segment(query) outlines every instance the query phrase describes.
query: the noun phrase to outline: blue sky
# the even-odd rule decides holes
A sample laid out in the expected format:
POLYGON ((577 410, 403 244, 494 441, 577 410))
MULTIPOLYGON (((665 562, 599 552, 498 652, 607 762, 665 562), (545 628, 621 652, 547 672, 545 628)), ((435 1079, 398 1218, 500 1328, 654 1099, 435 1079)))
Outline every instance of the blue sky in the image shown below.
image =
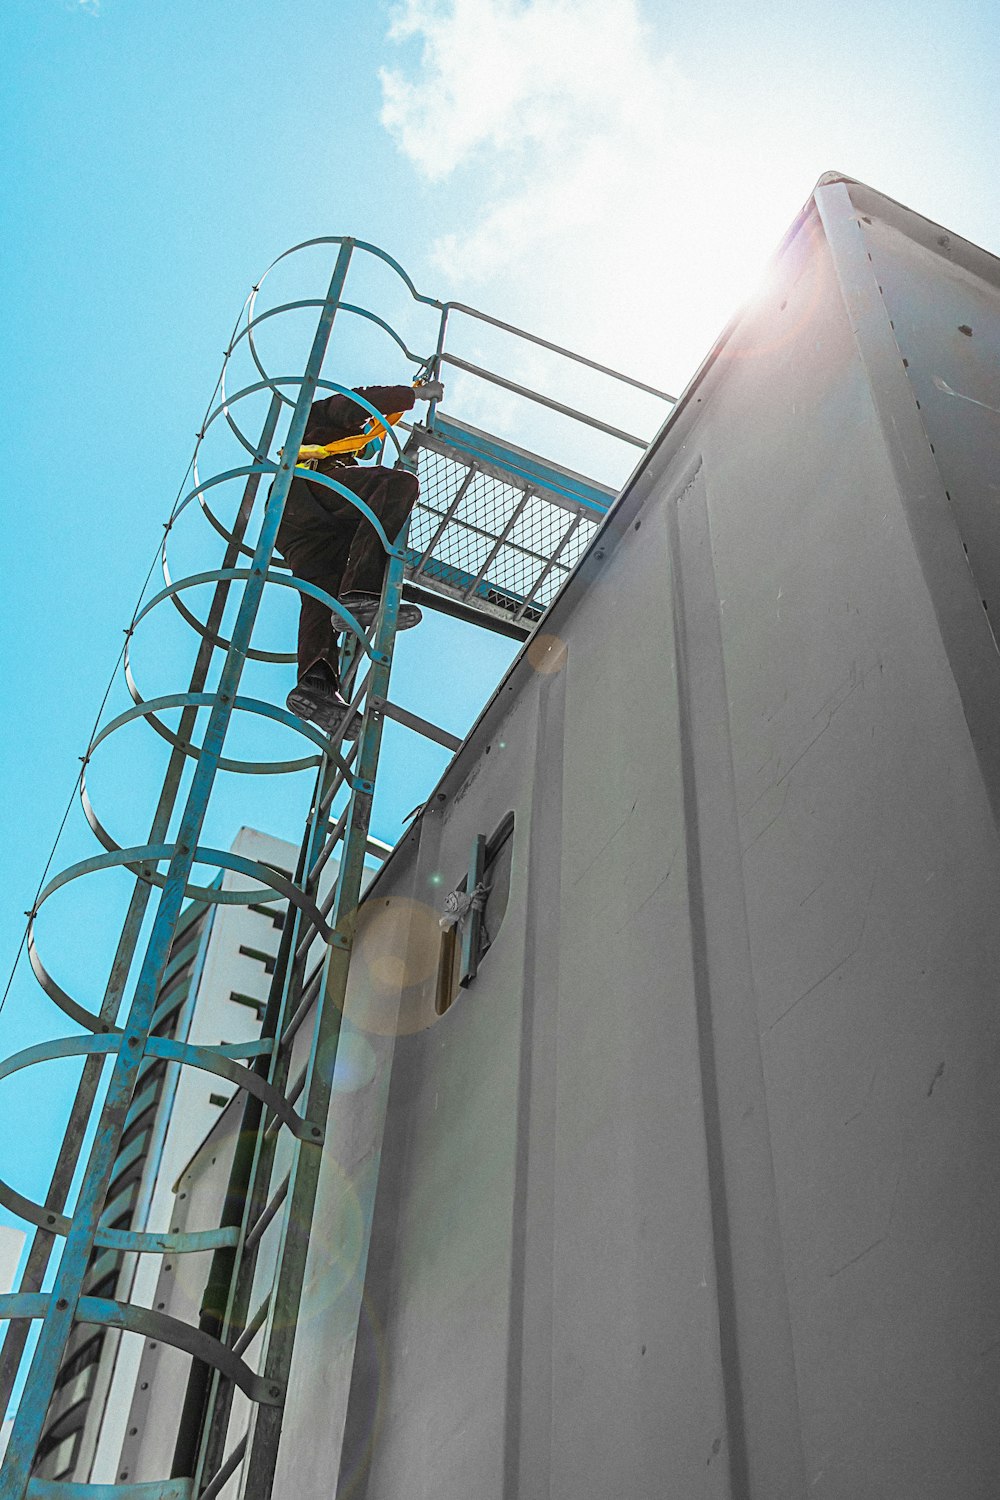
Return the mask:
MULTIPOLYGON (((0 849, 0 960, 8 968, 159 531, 183 475, 228 335, 248 287, 281 249, 318 233, 349 233, 385 246, 429 293, 462 298, 676 391, 739 303, 820 173, 834 168, 859 177, 989 248, 1000 251, 1000 210, 995 183, 1000 12, 994 0, 902 3, 683 5, 654 0, 118 0, 7 0, 0 13, 4 222, 0 432, 5 486, 0 641, 8 727, 3 739, 4 837, 0 849)), ((407 702, 454 729, 464 728, 510 658, 507 643, 430 622, 400 644, 407 702)), ((0 1149, 21 1190, 41 1193, 70 1076, 54 1068, 46 1095, 35 1080, 4 1083, 0 1149)), ((101 986, 107 946, 91 940, 103 913, 101 892, 70 895, 44 932, 50 963, 66 986, 91 996, 101 986)), ((295 837, 300 802, 272 787, 223 798, 216 834, 228 839, 244 821, 295 837)), ((121 810, 112 827, 139 842, 151 782, 126 754, 94 769, 95 787, 121 810)), ((4 1052, 63 1028, 23 970, 0 1023, 4 1052)), ((373 830, 390 839, 435 766, 414 766, 396 743, 391 790, 373 830)), ((487 426, 492 415, 455 384, 449 409, 487 426)), ((92 851, 74 814, 57 865, 92 851)), ((149 646, 144 671, 164 665, 149 646)), ((360 364, 347 379, 378 378, 360 364)))

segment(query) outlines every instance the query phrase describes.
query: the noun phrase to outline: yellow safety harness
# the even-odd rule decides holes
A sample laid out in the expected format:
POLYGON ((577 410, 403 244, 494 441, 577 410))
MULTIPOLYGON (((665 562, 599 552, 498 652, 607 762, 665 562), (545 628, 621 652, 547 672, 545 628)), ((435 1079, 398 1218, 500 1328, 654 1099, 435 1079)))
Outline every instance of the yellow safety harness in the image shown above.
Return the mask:
POLYGON ((297 467, 312 467, 319 462, 334 455, 360 452, 386 435, 388 425, 394 425, 400 421, 403 411, 384 415, 382 420, 370 418, 365 428, 359 433, 339 439, 325 445, 303 445, 298 451, 297 467))

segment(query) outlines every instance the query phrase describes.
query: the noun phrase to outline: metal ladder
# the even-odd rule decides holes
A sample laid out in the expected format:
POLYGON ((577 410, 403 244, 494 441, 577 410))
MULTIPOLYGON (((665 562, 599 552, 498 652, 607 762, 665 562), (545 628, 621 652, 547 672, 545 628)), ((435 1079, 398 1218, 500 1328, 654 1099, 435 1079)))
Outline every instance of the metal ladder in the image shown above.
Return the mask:
MULTIPOLYGON (((57 1056, 86 1059, 74 1131, 68 1134, 47 1204, 35 1205, 4 1185, 4 1201, 38 1226, 28 1271, 36 1287, 0 1298, 0 1315, 12 1320, 4 1362, 15 1365, 26 1339, 26 1320, 38 1319, 40 1330, 0 1475, 2 1500, 47 1496, 183 1497, 217 1493, 251 1446, 252 1494, 269 1495, 322 1150, 356 910, 360 896, 384 716, 373 704, 386 702, 403 574, 402 550, 392 546, 372 516, 389 556, 382 601, 371 642, 358 631, 344 667, 364 717, 358 743, 344 755, 325 735, 271 705, 239 697, 240 679, 266 582, 287 583, 338 608, 319 588, 272 572, 275 539, 294 469, 290 458, 268 459, 283 400, 277 382, 264 375, 273 396, 260 438, 249 449, 254 462, 223 477, 246 477, 243 500, 221 569, 166 586, 135 619, 193 582, 215 582, 215 593, 187 693, 139 703, 95 736, 84 760, 122 723, 179 705, 184 710, 147 844, 121 850, 102 827, 82 785, 85 809, 107 852, 64 871, 42 891, 36 909, 67 880, 122 864, 138 876, 101 1012, 89 1013, 48 977, 32 940, 32 964, 51 997, 90 1033, 41 1044, 6 1061, 0 1076, 57 1056), (179 1473, 173 1480, 93 1486, 32 1478, 32 1467, 67 1343, 77 1323, 119 1328, 171 1343, 195 1359, 178 1444, 179 1473), (109 1183, 140 1069, 151 1056, 201 1068, 238 1084, 247 1097, 243 1137, 249 1144, 234 1164, 229 1200, 221 1229, 155 1233, 101 1227, 109 1183), (198 1048, 153 1034, 157 997, 185 895, 213 899, 211 890, 189 884, 195 862, 239 870, 261 882, 245 900, 288 900, 281 955, 259 1041, 198 1048), (242 857, 198 846, 233 712, 239 707, 299 729, 321 749, 317 786, 294 883, 242 857), (211 1248, 216 1253, 200 1328, 163 1313, 85 1294, 84 1281, 95 1248, 178 1255, 211 1248), (260 1235, 276 1214, 283 1213, 282 1244, 272 1291, 248 1322, 245 1309, 260 1235), (105 1057, 114 1061, 73 1217, 61 1213, 105 1057), (217 1461, 233 1387, 242 1389, 258 1408, 252 1435, 217 1461), (161 892, 128 1014, 121 1025, 114 1021, 154 887, 161 892), (211 710, 174 839, 166 841, 199 708, 211 710), (238 566, 252 507, 263 475, 273 476, 260 534, 247 568, 238 566), (282 1131, 296 1141, 291 1168, 274 1192, 268 1187, 276 1139, 282 1131), (339 876, 325 911, 315 901, 320 873, 336 847, 342 848, 339 876), (307 1066, 289 1080, 293 1038, 313 1012, 307 1066), (39 1290, 53 1236, 66 1237, 51 1291, 39 1290), (231 641, 218 636, 229 590, 242 585, 231 641), (261 1325, 266 1345, 256 1372, 240 1356, 261 1325), (317 935, 327 945, 325 958, 306 975, 306 955, 317 935), (225 648, 216 690, 205 692, 213 653, 225 648), (331 828, 329 812, 338 789, 349 788, 347 806, 331 828)), ((354 245, 344 238, 320 313, 306 368, 298 385, 283 452, 294 455, 302 442, 310 406, 320 390, 347 390, 319 376, 354 245)), ((202 497, 214 479, 195 487, 183 503, 202 497)), ((217 407, 231 423, 232 396, 217 407)), ((353 499, 337 482, 310 475, 353 499)))
POLYGON ((123 667, 133 706, 94 730, 79 779, 80 804, 104 852, 68 867, 45 884, 29 917, 28 952, 34 974, 50 999, 86 1033, 28 1048, 0 1064, 0 1078, 52 1058, 81 1058, 82 1078, 46 1200, 34 1203, 0 1178, 0 1203, 36 1227, 19 1291, 0 1298, 0 1319, 11 1320, 0 1356, 0 1399, 6 1408, 34 1320, 40 1329, 0 1474, 0 1500, 214 1500, 242 1465, 247 1500, 271 1496, 323 1150, 385 718, 389 717, 453 750, 458 739, 390 701, 389 686, 401 594, 432 586, 439 608, 525 639, 610 505, 614 492, 575 473, 430 412, 404 448, 390 427, 382 446, 426 484, 407 531, 391 541, 365 504, 334 480, 312 472, 308 478, 345 496, 377 531, 388 556, 380 612, 368 636, 348 617, 341 678, 363 720, 357 744, 339 743, 270 702, 239 693, 245 661, 286 662, 294 658, 254 647, 253 630, 267 585, 292 588, 344 614, 338 602, 275 564, 274 547, 297 455, 314 398, 325 390, 362 398, 321 374, 336 315, 347 313, 382 328, 410 361, 437 377, 444 362, 628 445, 643 448, 645 441, 472 364, 445 348, 449 317, 459 312, 667 402, 669 395, 458 303, 443 303, 420 294, 401 267, 377 247, 336 235, 296 248, 331 245, 336 261, 324 296, 291 300, 258 313, 256 285, 226 351, 223 373, 197 439, 226 426, 244 450, 247 461, 195 481, 170 514, 162 549, 164 587, 138 608, 126 636, 123 667), (61 1369, 79 1326, 124 1330, 193 1357, 170 1477, 100 1486, 38 1477, 32 1472, 61 1369), (244 1097, 240 1130, 219 1227, 152 1230, 108 1226, 108 1193, 137 1082, 156 1060, 200 1069, 237 1085, 244 1097), (249 1043, 198 1047, 159 1033, 158 997, 186 902, 288 903, 260 1037, 249 1043), (68 882, 110 869, 124 869, 135 879, 103 998, 96 1011, 75 1000, 45 969, 34 935, 37 911, 68 882), (242 856, 198 844, 219 771, 317 772, 294 878, 242 856), (102 823, 87 789, 86 769, 102 742, 140 719, 171 745, 167 767, 145 844, 121 847, 102 823), (157 1310, 86 1293, 95 1253, 184 1255, 208 1250, 213 1257, 197 1326, 157 1310), (144 699, 131 668, 130 645, 136 626, 167 602, 200 636, 187 691, 144 699), (384 318, 343 298, 348 269, 358 249, 381 259, 400 277, 411 299, 438 316, 437 345, 429 356, 414 354, 384 318), (310 742, 311 755, 281 762, 236 761, 224 753, 235 710, 294 729, 310 742), (303 375, 273 376, 266 368, 256 339, 266 319, 311 307, 318 314, 303 375), (180 514, 195 503, 226 544, 221 568, 171 579, 166 546, 180 514), (442 543, 453 527, 477 533, 488 549, 469 567, 442 543), (257 884, 239 891, 191 883, 195 864, 239 873, 257 884), (236 520, 226 527, 209 504, 215 486, 243 482, 236 520), (236 417, 243 399, 266 393, 270 403, 257 437, 248 437, 236 417), (256 377, 232 394, 224 386, 231 359, 239 348, 249 351, 256 377), (489 494, 476 521, 462 519, 466 505, 491 486, 506 494, 503 522, 492 523, 489 494), (530 514, 548 504, 557 523, 547 540, 517 540, 530 514), (250 1399, 252 1416, 244 1437, 229 1439, 235 1392, 250 1399), (97 1124, 73 1214, 64 1212, 95 1111, 97 1124), (269 1231, 278 1238, 273 1278, 259 1286, 262 1242, 269 1231), (212 584, 212 602, 203 622, 185 600, 187 589, 212 584), (515 586, 497 580, 494 562, 508 553, 525 566, 515 586), (255 545, 246 541, 263 479, 270 483, 255 545), (322 898, 320 880, 335 853, 340 867, 331 892, 322 898), (58 1239, 64 1242, 50 1290, 43 1290, 50 1257, 58 1239), (285 406, 291 413, 278 458, 271 457, 285 406), (239 600, 230 639, 222 634, 228 603, 239 600), (100 1110, 94 1111, 105 1064, 112 1074, 100 1110), (126 1017, 118 1017, 135 967, 139 967, 126 1017), (195 743, 199 712, 208 712, 203 741, 195 743), (160 715, 180 710, 175 730, 160 715))

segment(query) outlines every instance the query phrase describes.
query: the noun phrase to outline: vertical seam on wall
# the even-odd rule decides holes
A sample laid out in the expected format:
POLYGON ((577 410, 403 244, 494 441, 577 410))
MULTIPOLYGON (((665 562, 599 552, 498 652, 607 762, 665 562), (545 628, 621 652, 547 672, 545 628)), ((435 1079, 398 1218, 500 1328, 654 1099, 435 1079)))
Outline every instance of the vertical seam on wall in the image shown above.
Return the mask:
POLYGON ((732 1493, 741 1499, 749 1494, 748 1462, 736 1322, 729 1214, 725 1191, 718 1092, 711 1018, 711 998, 708 975, 708 950, 704 898, 689 681, 684 574, 681 559, 679 506, 701 472, 701 458, 668 504, 669 547, 673 579, 673 617, 678 699, 679 735, 693 975, 706 1146, 713 1255, 715 1270, 722 1388, 728 1435, 727 1452, 732 1493))
POLYGON ((503 1480, 503 1500, 536 1500, 550 1493, 553 1391, 554 1209, 555 1192, 554 1131, 538 1129, 532 1105, 533 1094, 537 1105, 539 1087, 548 1089, 549 1117, 555 1115, 555 1048, 558 983, 561 866, 567 655, 558 671, 541 682, 532 797, 528 841, 525 934, 512 1222, 511 1270, 503 1480), (525 1394, 525 1321, 529 1255, 547 1264, 532 1269, 532 1286, 545 1292, 548 1315, 546 1328, 533 1323, 533 1338, 543 1350, 547 1368, 544 1390, 528 1387, 533 1409, 546 1424, 546 1460, 543 1468, 536 1462, 529 1477, 530 1491, 522 1485, 523 1414, 525 1394), (540 1212, 532 1216, 533 1242, 529 1253, 528 1234, 529 1169, 549 1205, 547 1232, 540 1212), (539 913, 544 909, 548 914, 544 944, 538 944, 539 913), (548 1077, 540 1066, 548 1053, 548 1077))
POLYGON ((780 1232, 739 841, 725 668, 707 497, 699 458, 668 502, 679 728, 694 996, 702 1089, 710 1218, 716 1277, 719 1349, 731 1489, 734 1500, 785 1500, 804 1491, 804 1470, 789 1307, 780 1232), (701 479, 697 495, 687 502, 693 517, 682 529, 681 506, 701 479), (760 1305, 753 1305, 750 1283, 759 1284, 760 1305), (751 1188, 737 1179, 747 1170, 752 1176, 751 1188), (708 831, 701 814, 710 813, 708 831))

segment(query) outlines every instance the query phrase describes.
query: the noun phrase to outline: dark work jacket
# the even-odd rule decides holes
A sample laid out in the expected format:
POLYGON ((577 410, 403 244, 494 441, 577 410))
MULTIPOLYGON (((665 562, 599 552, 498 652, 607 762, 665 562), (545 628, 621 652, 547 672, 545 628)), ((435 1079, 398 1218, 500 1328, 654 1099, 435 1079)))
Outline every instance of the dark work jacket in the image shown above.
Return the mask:
MULTIPOLYGON (((323 445, 360 433, 371 415, 366 409, 342 394, 335 394, 312 404, 303 440, 303 445, 323 445)), ((392 413, 409 411, 414 406, 415 396, 412 386, 393 386, 357 387, 357 393, 365 398, 384 415, 392 413)), ((344 467, 356 466, 357 460, 353 453, 345 453, 329 456, 318 464, 318 472, 328 474, 344 467)))

